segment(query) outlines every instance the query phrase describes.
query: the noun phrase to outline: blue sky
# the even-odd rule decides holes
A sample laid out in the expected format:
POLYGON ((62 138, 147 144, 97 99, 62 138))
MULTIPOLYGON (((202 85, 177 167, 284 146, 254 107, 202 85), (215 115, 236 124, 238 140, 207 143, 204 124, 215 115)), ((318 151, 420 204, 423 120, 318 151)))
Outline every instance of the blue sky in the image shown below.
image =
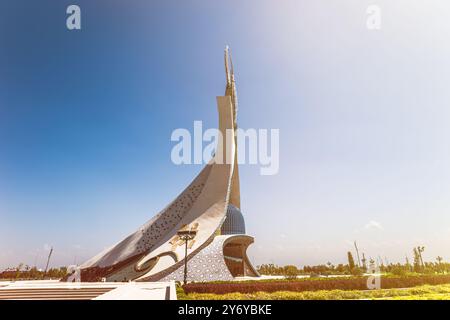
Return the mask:
POLYGON ((194 120, 203 120, 205 128, 217 126, 216 97, 224 92, 223 49, 227 43, 232 47, 240 103, 239 124, 242 128, 280 128, 280 172, 274 176, 260 176, 258 166, 241 165, 242 208, 249 233, 257 238, 249 253, 255 263, 310 264, 343 262, 355 239, 367 256, 386 258, 390 261, 402 261, 415 245, 425 245, 425 258, 432 261, 438 254, 450 260, 450 125, 450 100, 449 23, 450 7, 447 1, 356 1, 282 1, 188 1, 38 1, 0 1, 0 268, 23 263, 44 265, 47 247, 55 247, 53 266, 81 262, 127 235, 163 208, 202 168, 198 165, 175 166, 170 159, 172 131, 177 128, 192 128, 194 120), (82 8, 82 31, 67 31, 65 23, 67 5, 76 3, 82 8), (369 31, 366 27, 366 9, 369 4, 378 4, 382 11, 381 31, 369 31))

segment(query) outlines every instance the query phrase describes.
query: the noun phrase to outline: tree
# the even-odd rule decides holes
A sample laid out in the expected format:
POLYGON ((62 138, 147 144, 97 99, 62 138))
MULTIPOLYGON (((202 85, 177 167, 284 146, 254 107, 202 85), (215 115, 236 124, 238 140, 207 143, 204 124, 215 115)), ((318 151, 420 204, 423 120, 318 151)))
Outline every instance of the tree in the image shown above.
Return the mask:
POLYGON ((345 266, 342 264, 338 264, 336 267, 336 271, 340 274, 346 273, 345 272, 345 266))
POLYGON ((367 261, 365 257, 365 255, 366 254, 362 253, 362 258, 363 256, 362 261, 362 267, 365 272, 367 271, 367 261))
POLYGON ((420 262, 423 269, 425 265, 424 264, 423 258, 422 255, 422 251, 423 253, 425 248, 423 245, 422 247, 419 246, 418 245, 417 250, 419 254, 420 262))
POLYGON ((349 270, 352 271, 355 267, 355 262, 351 252, 349 251, 347 254, 348 258, 348 262, 349 270))
POLYGON ((442 264, 443 258, 440 256, 439 255, 436 259, 438 263, 437 264, 436 268, 438 272, 443 272, 443 268, 442 264))
POLYGON ((296 266, 292 265, 288 265, 283 267, 283 272, 286 279, 296 279, 299 272, 296 266))
POLYGON ((413 249, 414 265, 413 264, 414 271, 419 272, 421 271, 421 264, 420 255, 418 250, 415 246, 413 249))
POLYGON ((405 266, 408 271, 412 271, 412 267, 409 261, 408 256, 405 256, 405 266))
POLYGON ((414 261, 414 270, 417 272, 424 272, 425 267, 425 263, 424 263, 422 254, 424 251, 425 247, 423 246, 413 247, 414 261))
POLYGON ((21 270, 24 264, 22 263, 20 263, 16 269, 16 280, 18 280, 20 275, 21 270))

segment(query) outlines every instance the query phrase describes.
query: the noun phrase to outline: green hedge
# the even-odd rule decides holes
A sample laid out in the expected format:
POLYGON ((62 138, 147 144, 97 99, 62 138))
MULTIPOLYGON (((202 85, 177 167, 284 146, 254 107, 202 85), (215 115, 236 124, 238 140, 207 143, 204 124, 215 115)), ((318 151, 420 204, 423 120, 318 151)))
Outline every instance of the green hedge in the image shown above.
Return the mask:
POLYGON ((279 291, 270 293, 266 292, 244 293, 229 293, 225 294, 199 293, 192 293, 188 295, 183 294, 177 297, 180 300, 349 300, 372 299, 445 299, 450 299, 450 285, 444 285, 432 286, 426 285, 417 287, 404 289, 368 290, 351 290, 347 291, 343 290, 318 291, 302 292, 279 291))
MULTIPOLYGON (((272 292, 281 291, 300 292, 307 291, 330 290, 367 290, 367 277, 352 277, 350 278, 330 278, 318 280, 314 279, 308 279, 289 281, 266 281, 236 282, 210 283, 191 283, 184 286, 183 288, 186 293, 212 293, 216 294, 237 293, 272 292)), ((407 276, 381 276, 381 289, 400 288, 406 288, 424 285, 437 285, 450 283, 450 275, 411 275, 407 276)))

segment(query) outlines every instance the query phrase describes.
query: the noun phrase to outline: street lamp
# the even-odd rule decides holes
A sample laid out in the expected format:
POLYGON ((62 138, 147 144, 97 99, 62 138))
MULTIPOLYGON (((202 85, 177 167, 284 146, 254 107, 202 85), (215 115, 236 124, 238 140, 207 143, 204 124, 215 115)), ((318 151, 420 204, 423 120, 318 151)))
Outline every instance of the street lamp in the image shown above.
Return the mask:
POLYGON ((181 230, 183 231, 178 231, 177 234, 181 240, 185 241, 185 255, 184 274, 184 285, 186 285, 187 281, 187 257, 188 241, 192 240, 196 235, 197 231, 191 230, 181 230))

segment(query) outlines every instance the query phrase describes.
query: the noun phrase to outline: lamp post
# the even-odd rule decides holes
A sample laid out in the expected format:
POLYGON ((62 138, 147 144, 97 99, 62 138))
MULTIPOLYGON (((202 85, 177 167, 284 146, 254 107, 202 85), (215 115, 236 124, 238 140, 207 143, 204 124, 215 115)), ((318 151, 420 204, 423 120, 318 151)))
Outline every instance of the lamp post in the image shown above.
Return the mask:
POLYGON ((181 240, 185 241, 185 254, 184 273, 184 285, 186 285, 187 281, 187 257, 188 241, 192 240, 195 236, 197 232, 192 230, 181 230, 183 231, 178 231, 177 234, 181 240))

